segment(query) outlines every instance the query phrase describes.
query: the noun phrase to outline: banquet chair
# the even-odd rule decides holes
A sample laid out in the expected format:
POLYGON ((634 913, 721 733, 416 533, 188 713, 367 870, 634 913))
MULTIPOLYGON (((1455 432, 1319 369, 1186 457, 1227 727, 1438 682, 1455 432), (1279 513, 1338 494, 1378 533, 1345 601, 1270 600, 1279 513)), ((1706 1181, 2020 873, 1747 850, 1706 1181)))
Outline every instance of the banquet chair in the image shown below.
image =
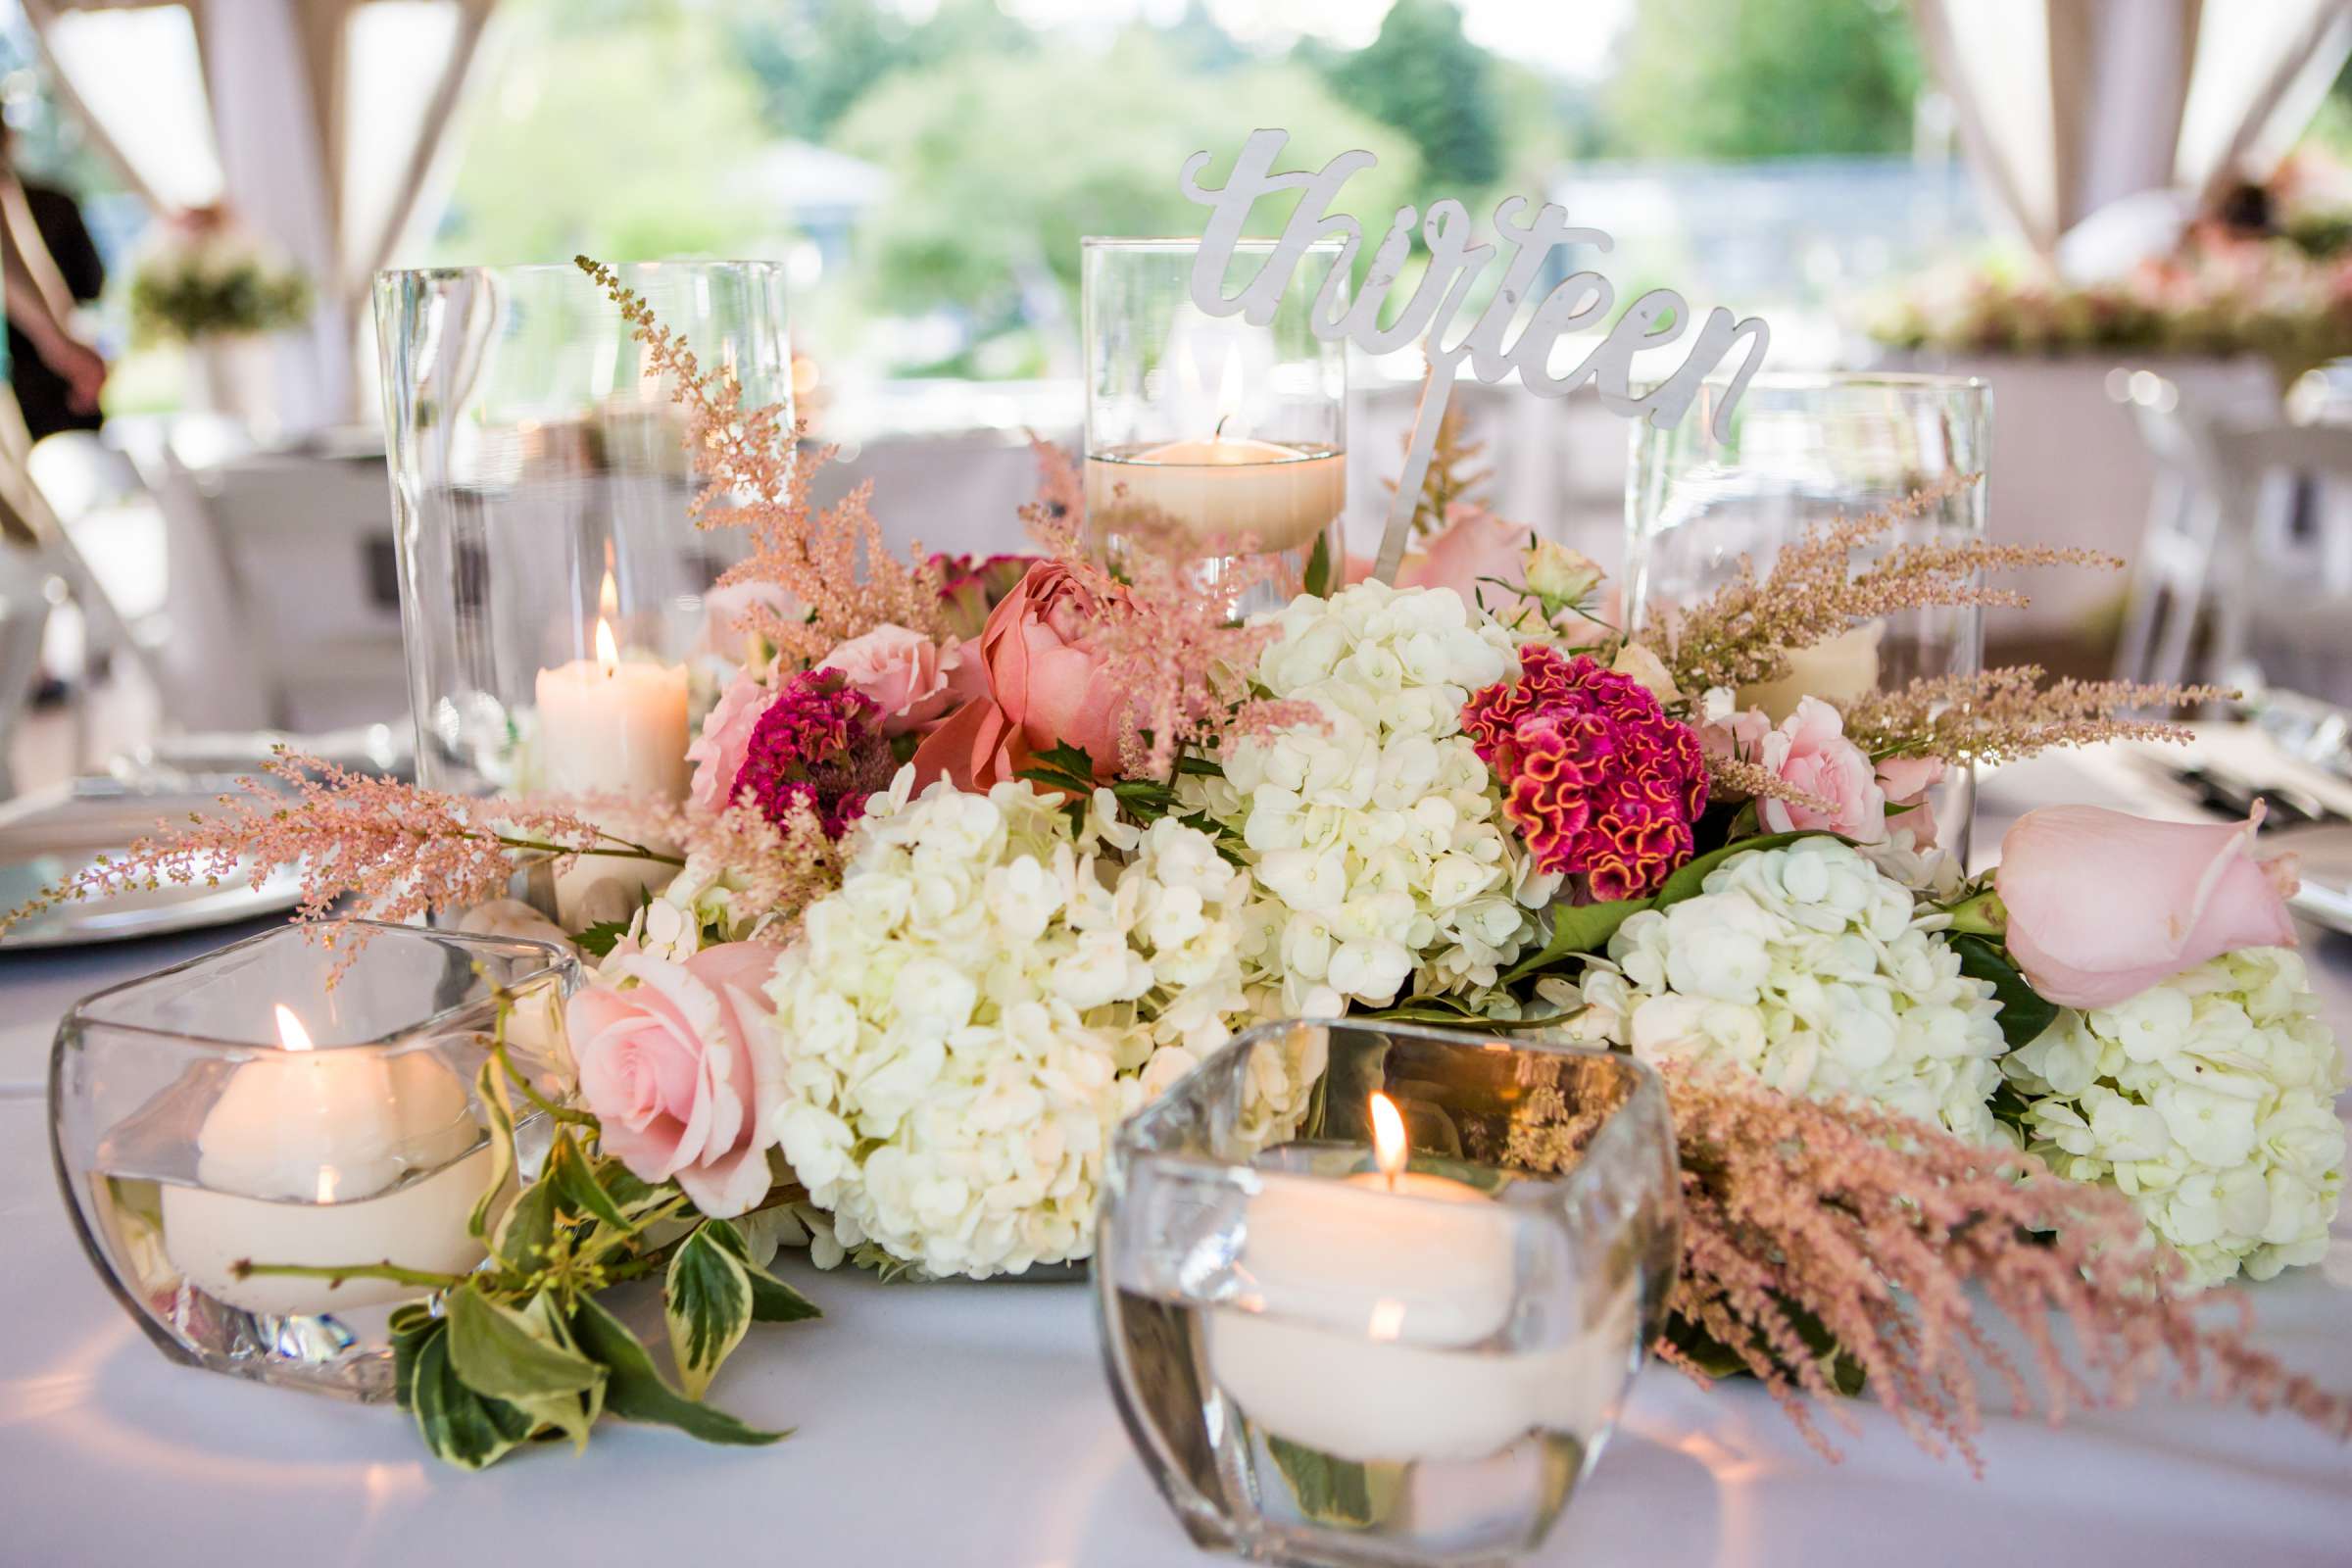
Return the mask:
POLYGON ((2168 383, 2142 383, 2131 399, 2131 411, 2158 466, 2158 481, 2131 590, 2116 669, 2119 678, 2159 683, 2243 680, 2260 659, 2306 667, 2261 671, 2267 684, 2312 685, 2325 661, 2352 653, 2352 426, 2291 423, 2282 413, 2214 412, 2191 406, 2168 383))

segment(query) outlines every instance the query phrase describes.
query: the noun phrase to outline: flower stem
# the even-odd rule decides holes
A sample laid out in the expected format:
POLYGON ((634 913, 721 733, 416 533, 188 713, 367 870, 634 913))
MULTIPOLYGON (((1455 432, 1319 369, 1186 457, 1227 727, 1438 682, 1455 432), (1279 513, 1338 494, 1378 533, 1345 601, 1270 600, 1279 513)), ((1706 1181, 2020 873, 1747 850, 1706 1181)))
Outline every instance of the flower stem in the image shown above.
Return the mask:
POLYGON ((455 1289, 465 1284, 465 1276, 405 1268, 387 1261, 369 1264, 319 1266, 263 1263, 241 1258, 230 1266, 231 1275, 240 1280, 257 1276, 314 1278, 327 1280, 332 1288, 350 1280, 376 1279, 437 1291, 455 1289))

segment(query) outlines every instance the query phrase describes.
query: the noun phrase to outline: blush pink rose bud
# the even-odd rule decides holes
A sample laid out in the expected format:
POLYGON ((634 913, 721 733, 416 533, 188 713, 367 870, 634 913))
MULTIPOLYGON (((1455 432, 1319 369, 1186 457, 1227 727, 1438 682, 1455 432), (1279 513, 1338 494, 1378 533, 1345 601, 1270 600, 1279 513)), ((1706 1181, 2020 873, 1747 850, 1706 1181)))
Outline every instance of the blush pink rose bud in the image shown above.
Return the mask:
POLYGON ((1482 591, 1487 607, 1500 612, 1518 597, 1489 578, 1507 583, 1521 581, 1528 555, 1531 529, 1504 522, 1480 506, 1459 502, 1447 511, 1446 525, 1430 539, 1422 552, 1404 560, 1396 578, 1398 588, 1452 588, 1466 605, 1478 605, 1482 591))
POLYGON ((645 1182, 674 1180, 703 1212, 721 1218, 742 1214, 760 1200, 771 1187, 761 1124, 762 1096, 781 1076, 781 1063, 769 1065, 762 1019, 773 1010, 763 992, 778 953, 762 943, 737 943, 709 948, 680 963, 634 952, 616 955, 603 966, 603 980, 571 998, 566 1019, 583 1100, 601 1123, 600 1145, 645 1182))
POLYGON ((1829 830, 1865 843, 1886 839, 1885 797, 1869 759, 1842 734, 1842 719, 1836 709, 1814 697, 1805 697, 1782 724, 1764 732, 1752 760, 1785 782, 1829 806, 1828 811, 1765 796, 1757 802, 1759 821, 1770 831, 1829 830))
POLYGON ((1886 825, 1889 830, 1910 830, 1915 848, 1924 850, 1935 846, 1937 828, 1933 810, 1928 807, 1928 794, 1944 776, 1947 766, 1941 758, 1899 756, 1883 759, 1877 765, 1877 782, 1887 806, 1886 825))
POLYGON ((768 682, 770 669, 747 667, 739 671, 704 719, 701 731, 685 755, 693 767, 688 796, 689 805, 700 811, 714 812, 724 808, 745 760, 757 723, 777 695, 777 688, 768 682))
POLYGON ((2007 914, 2005 943, 2035 991, 2060 1005, 2088 1009, 2119 1004, 2190 967, 2239 948, 2293 945, 2296 935, 2284 900, 2295 884, 2289 859, 2257 860, 2253 838, 2262 814, 2260 806, 2243 823, 2170 823, 2088 806, 2055 807, 2027 812, 2005 834, 1994 886, 2007 914))
POLYGON ((888 737, 925 729, 959 702, 978 695, 982 683, 977 659, 953 637, 943 646, 910 629, 887 623, 836 647, 816 668, 840 671, 848 686, 873 702, 882 713, 882 732, 888 737))

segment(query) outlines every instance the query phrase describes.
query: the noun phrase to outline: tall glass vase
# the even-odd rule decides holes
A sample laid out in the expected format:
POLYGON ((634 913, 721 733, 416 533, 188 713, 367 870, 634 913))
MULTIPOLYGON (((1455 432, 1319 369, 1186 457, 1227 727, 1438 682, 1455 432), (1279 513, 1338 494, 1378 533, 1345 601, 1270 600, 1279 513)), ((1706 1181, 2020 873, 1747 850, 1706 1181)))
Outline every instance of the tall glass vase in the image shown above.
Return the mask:
MULTIPOLYGON (((389 271, 378 276, 375 299, 406 657, 423 784, 476 796, 529 791, 680 800, 687 786, 686 745, 737 652, 728 613, 708 603, 716 576, 742 550, 728 534, 697 530, 688 508, 702 484, 685 445, 685 414, 646 348, 598 283, 573 266, 389 271)), ((617 273, 709 369, 731 369, 747 406, 789 406, 791 383, 782 265, 687 262, 622 267, 617 273)), ((554 891, 560 914, 575 926, 627 893, 636 862, 606 858, 554 891)))
MULTIPOLYGON (((1082 317, 1087 368, 1085 477, 1091 547, 1114 562, 1139 547, 1190 559, 1210 582, 1232 574, 1248 556, 1270 561, 1273 569, 1258 586, 1236 595, 1240 612, 1279 605, 1299 589, 1319 543, 1339 562, 1337 530, 1346 492, 1347 347, 1317 338, 1310 329, 1311 307, 1341 256, 1337 240, 1307 248, 1268 323, 1204 314, 1192 299, 1190 282, 1199 241, 1087 238, 1082 245, 1082 317)), ((1275 248, 1272 241, 1238 242, 1227 289, 1246 286, 1275 248)))
MULTIPOLYGON (((1827 374, 1758 375, 1734 406, 1725 440, 1710 433, 1726 386, 1706 385, 1680 423, 1667 431, 1637 424, 1629 484, 1626 587, 1629 623, 1638 627, 1725 584, 1747 559, 1762 575, 1781 548, 1819 524, 1877 512, 1927 489, 1941 497, 1879 537, 1871 555, 1929 539, 1984 535, 1992 399, 1986 383, 1970 377, 1827 374)), ((1856 625, 1832 643, 1798 657, 1788 678, 1741 694, 1779 716, 1807 693, 1836 701, 1874 688, 1892 689, 1919 677, 1971 673, 1983 667, 1983 610, 1970 607, 1911 610, 1856 625)), ((1939 845, 1966 859, 1974 803, 1974 774, 1964 767, 1949 772, 1928 800, 1939 845)), ((1889 826, 1927 825, 1902 814, 1889 826)))

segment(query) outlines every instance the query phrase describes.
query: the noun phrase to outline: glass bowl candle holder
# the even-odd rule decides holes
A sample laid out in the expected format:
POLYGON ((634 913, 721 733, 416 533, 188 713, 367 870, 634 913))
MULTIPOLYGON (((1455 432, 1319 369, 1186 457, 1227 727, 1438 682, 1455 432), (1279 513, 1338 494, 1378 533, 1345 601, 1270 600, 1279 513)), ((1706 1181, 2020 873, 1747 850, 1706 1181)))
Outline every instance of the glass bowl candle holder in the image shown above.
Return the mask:
MULTIPOLYGON (((1089 237, 1082 244, 1082 313, 1086 359, 1085 488, 1091 546, 1113 562, 1139 548, 1189 559, 1211 583, 1230 574, 1246 556, 1272 557, 1272 580, 1236 596, 1243 612, 1285 603, 1301 585, 1319 540, 1337 556, 1346 485, 1347 344, 1319 339, 1309 328, 1314 302, 1342 257, 1339 240, 1321 241, 1304 251, 1271 319, 1263 324, 1202 313, 1190 294, 1199 241, 1089 237)), ((1237 243, 1225 292, 1246 287, 1274 251, 1273 240, 1237 243)), ((1345 309, 1348 283, 1340 280, 1332 310, 1345 309)))
POLYGON ((1196 1544, 1264 1561, 1331 1568, 1498 1562, 1541 1544, 1597 1455, 1663 1313, 1679 1251, 1678 1167, 1663 1090, 1650 1070, 1623 1054, 1447 1031, 1339 1022, 1270 1024, 1239 1037, 1119 1129, 1107 1163, 1095 1270, 1103 1350, 1116 1400, 1147 1466, 1196 1544), (1329 1065, 1297 1134, 1273 1141, 1252 1107, 1252 1079, 1321 1054, 1329 1065))
MULTIPOLYGON (((417 735, 417 774, 425 786, 479 796, 533 791, 676 801, 686 793, 690 735, 742 655, 732 610, 710 603, 712 582, 744 548, 731 532, 696 529, 688 508, 703 485, 684 443, 686 416, 648 348, 597 282, 574 266, 388 271, 376 279, 375 302, 407 669, 417 735)), ((621 267, 614 270, 694 352, 703 369, 732 372, 749 407, 790 407, 792 388, 782 264, 687 262, 621 267)), ((570 927, 626 914, 655 869, 630 860, 584 859, 554 884, 526 891, 570 927)))
MULTIPOLYGON (((1992 394, 1982 379, 1928 375, 1809 373, 1756 376, 1734 405, 1725 440, 1711 433, 1729 383, 1704 384, 1684 418, 1670 430, 1636 424, 1627 502, 1627 609, 1636 629, 1725 585, 1748 559, 1761 576, 1781 549, 1813 527, 1885 510, 1926 490, 1933 499, 1884 533, 1856 559, 1871 559, 1907 545, 1984 537, 1992 394)), ((1983 608, 1934 606, 1859 623, 1838 638, 1795 656, 1788 677, 1741 692, 1742 705, 1762 705, 1777 721, 1805 694, 1839 700, 1924 677, 1971 674, 1983 668, 1983 608)), ((1926 802, 1938 843, 1965 860, 1974 804, 1973 771, 1950 769, 1926 802)), ((1896 815, 1889 828, 1925 825, 1896 815)))
MULTIPOLYGON (((580 981, 577 959, 548 944, 365 923, 368 939, 330 986, 341 954, 289 926, 83 999, 66 1014, 53 1047, 49 1083, 51 1145, 65 1198, 92 1262, 141 1329, 171 1358, 225 1373, 367 1401, 392 1396, 391 1312, 432 1291, 390 1270, 337 1282, 313 1274, 243 1272, 244 1263, 326 1269, 367 1263, 451 1276, 471 1270, 486 1254, 467 1222, 497 1174, 477 1080, 495 1034, 501 990, 514 999, 505 1038, 516 1070, 552 1084, 564 1061, 562 1004, 580 981)), ((544 1128, 527 1123, 519 1140, 528 1164, 545 1153, 544 1128)))

